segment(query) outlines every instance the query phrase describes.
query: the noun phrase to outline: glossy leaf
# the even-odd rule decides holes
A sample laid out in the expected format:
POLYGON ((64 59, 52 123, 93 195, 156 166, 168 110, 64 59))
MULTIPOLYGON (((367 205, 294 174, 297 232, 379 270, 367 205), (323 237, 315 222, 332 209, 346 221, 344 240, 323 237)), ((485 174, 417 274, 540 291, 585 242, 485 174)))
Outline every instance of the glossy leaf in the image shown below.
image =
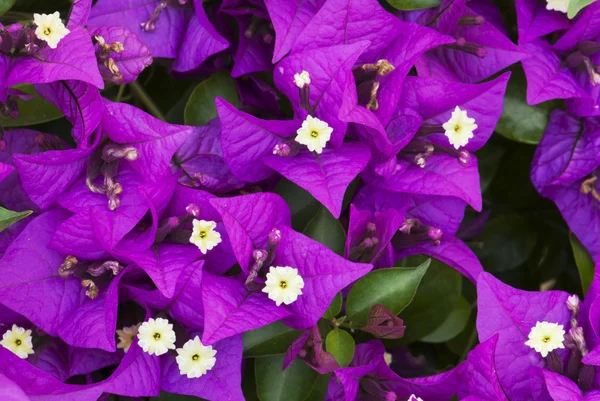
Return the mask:
POLYGON ((280 370, 283 363, 284 356, 280 356, 272 356, 256 359, 255 364, 255 369, 257 389, 257 393, 261 401, 301 401, 305 400, 312 388, 318 375, 318 373, 297 358, 285 371, 280 370))
POLYGON ((0 207, 0 232, 1 232, 13 224, 22 219, 30 215, 33 212, 30 210, 20 212, 16 212, 8 210, 4 208, 0 207))
POLYGON ((310 220, 319 210, 319 203, 310 193, 287 179, 283 178, 277 184, 273 191, 281 196, 285 200, 289 207, 292 215, 292 227, 298 231, 302 231, 310 220))
POLYGON ((241 105, 234 80, 227 74, 223 72, 218 72, 207 79, 199 83, 193 91, 186 105, 184 113, 184 120, 186 125, 190 125, 201 126, 217 116, 215 101, 215 97, 219 96, 225 99, 238 109, 241 105))
POLYGON ((464 297, 460 297, 458 303, 452 311, 447 317, 445 321, 433 331, 425 336, 420 341, 432 343, 442 343, 451 340, 462 332, 468 323, 471 311, 471 306, 464 297))
POLYGON ((397 315, 409 305, 415 296, 418 287, 430 264, 430 260, 427 260, 419 266, 414 268, 388 268, 372 271, 356 283, 352 288, 348 296, 346 304, 346 311, 348 315, 348 320, 352 321, 357 327, 366 324, 368 314, 374 304, 382 304, 393 313, 397 315))
POLYGON ((294 339, 299 336, 301 332, 293 329, 278 321, 255 330, 248 331, 243 333, 244 353, 244 357, 258 357, 281 354, 285 353, 287 349, 294 339))
POLYGON ((1 118, 0 122, 4 128, 20 127, 48 122, 63 117, 63 113, 54 105, 36 93, 33 86, 28 84, 23 84, 21 85, 15 85, 15 88, 29 94, 34 94, 35 96, 32 100, 28 101, 17 99, 19 113, 19 117, 13 119, 9 118, 7 119, 1 118))
POLYGON ((336 296, 331 303, 327 311, 324 313, 323 318, 326 319, 332 319, 335 317, 340 313, 342 306, 343 299, 342 298, 342 294, 341 292, 336 295, 336 296))
POLYGON ((303 233, 310 238, 315 240, 325 245, 339 255, 343 255, 346 237, 346 233, 338 220, 334 218, 332 214, 324 207, 320 207, 317 213, 307 225, 303 233))
POLYGON ((438 6, 441 4, 441 0, 387 0, 388 3, 393 7, 400 10, 416 10, 430 8, 438 6))
POLYGON ((549 115, 552 110, 561 104, 557 101, 552 101, 546 102, 533 106, 528 105, 526 99, 526 84, 525 79, 522 73, 514 73, 509 82, 504 99, 504 108, 495 130, 503 136, 511 140, 528 144, 538 144, 547 126, 549 115))
POLYGON ((347 367, 353 359, 355 348, 355 342, 351 335, 347 332, 338 328, 337 328, 328 333, 325 343, 326 343, 326 349, 336 360, 341 367, 347 367))
MULTIPOLYGON (((461 294, 463 278, 460 273, 436 259, 432 259, 429 267, 412 302, 400 315, 404 322, 406 329, 403 338, 393 342, 408 343, 420 339, 433 331, 443 323, 456 305, 461 294)), ((400 265, 408 264, 413 265, 418 261, 425 260, 425 255, 404 259, 400 265)))
POLYGON ((594 262, 589 253, 586 249, 577 238, 576 236, 571 233, 569 237, 575 260, 579 273, 584 294, 586 294, 589 288, 594 276, 594 262))

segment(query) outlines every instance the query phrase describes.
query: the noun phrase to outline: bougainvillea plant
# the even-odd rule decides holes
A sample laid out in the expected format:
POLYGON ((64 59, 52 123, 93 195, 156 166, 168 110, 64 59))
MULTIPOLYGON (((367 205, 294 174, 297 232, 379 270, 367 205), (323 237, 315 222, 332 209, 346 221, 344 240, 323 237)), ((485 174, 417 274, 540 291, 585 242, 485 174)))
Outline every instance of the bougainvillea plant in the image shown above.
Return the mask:
POLYGON ((600 1, 577 0, 0 0, 0 401, 16 401, 455 401, 600 401, 600 1))

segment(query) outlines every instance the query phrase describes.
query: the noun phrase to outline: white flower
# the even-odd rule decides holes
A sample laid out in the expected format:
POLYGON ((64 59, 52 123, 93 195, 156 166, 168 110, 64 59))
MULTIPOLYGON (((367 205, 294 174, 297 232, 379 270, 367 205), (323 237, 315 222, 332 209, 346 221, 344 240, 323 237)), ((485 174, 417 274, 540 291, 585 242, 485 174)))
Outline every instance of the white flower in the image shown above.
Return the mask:
POLYGON ((205 374, 214 367, 216 360, 215 356, 217 351, 213 350, 212 346, 204 346, 197 335, 193 340, 190 340, 185 343, 182 348, 177 349, 178 356, 176 358, 180 371, 180 375, 187 375, 188 378, 199 378, 205 374))
POLYGON ((388 366, 390 366, 392 362, 393 358, 391 353, 385 352, 384 355, 384 360, 388 366))
POLYGON ((125 327, 121 330, 115 330, 118 336, 119 342, 116 348, 123 349, 125 353, 128 351, 135 337, 138 333, 138 331, 142 323, 137 323, 139 324, 133 326, 125 327))
POLYGON ((0 343, 3 347, 9 350, 22 359, 26 359, 29 355, 34 353, 32 341, 31 330, 26 330, 13 324, 12 328, 5 332, 0 343))
POLYGON ((310 85, 311 82, 310 75, 307 71, 303 70, 300 74, 296 73, 293 78, 296 86, 301 89, 306 85, 310 85))
POLYGON ((206 254, 208 250, 211 250, 221 242, 221 236, 219 232, 215 230, 217 222, 193 219, 193 231, 189 241, 197 246, 203 254, 206 254))
POLYGON ((531 330, 528 337, 529 339, 525 344, 532 348, 537 352, 541 354, 542 357, 546 357, 548 353, 558 348, 564 348, 564 343, 563 345, 565 331, 564 331, 563 326, 556 323, 550 323, 545 321, 541 322, 538 321, 534 327, 531 330))
POLYGON ((165 354, 170 349, 176 349, 175 344, 176 336, 172 326, 167 319, 159 318, 155 319, 151 318, 139 327, 137 336, 139 341, 138 343, 143 350, 151 355, 155 355, 159 356, 165 354))
POLYGON ((467 117, 467 110, 461 110, 459 106, 456 106, 455 110, 453 111, 450 119, 442 125, 445 131, 445 134, 448 138, 450 143, 456 149, 467 144, 469 140, 473 137, 473 131, 479 127, 475 123, 475 119, 467 117))
POLYGON ((309 115, 303 122, 301 128, 297 129, 297 134, 295 141, 303 145, 306 145, 310 151, 314 151, 319 154, 320 154, 325 147, 327 142, 330 140, 333 129, 325 122, 309 115))
POLYGON ((565 13, 567 13, 569 8, 570 0, 546 0, 547 3, 546 8, 548 10, 553 10, 565 13))
POLYGON ((297 269, 287 266, 283 267, 277 266, 271 266, 269 272, 266 276, 267 279, 265 283, 266 284, 262 291, 268 294, 268 297, 275 302, 278 307, 284 302, 287 306, 297 300, 298 296, 302 294, 301 290, 304 286, 304 280, 298 273, 297 269))
POLYGON ((420 397, 416 397, 413 393, 407 401, 423 401, 420 397))
POLYGON ((37 38, 46 42, 47 42, 50 48, 54 49, 58 46, 59 41, 69 34, 70 30, 65 27, 60 18, 60 14, 58 11, 52 14, 34 14, 34 22, 37 27, 35 31, 37 38))

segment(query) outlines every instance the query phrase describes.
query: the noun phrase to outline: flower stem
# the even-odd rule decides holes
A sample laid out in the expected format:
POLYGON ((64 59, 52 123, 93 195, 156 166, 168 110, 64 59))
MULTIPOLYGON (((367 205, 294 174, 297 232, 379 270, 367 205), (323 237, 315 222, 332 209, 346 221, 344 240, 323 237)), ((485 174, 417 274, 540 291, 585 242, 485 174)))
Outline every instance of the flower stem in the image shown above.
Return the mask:
POLYGON ((163 121, 166 121, 166 118, 156 104, 150 97, 140 84, 136 81, 134 81, 129 83, 130 88, 135 98, 142 102, 149 112, 151 114, 155 117, 163 121))

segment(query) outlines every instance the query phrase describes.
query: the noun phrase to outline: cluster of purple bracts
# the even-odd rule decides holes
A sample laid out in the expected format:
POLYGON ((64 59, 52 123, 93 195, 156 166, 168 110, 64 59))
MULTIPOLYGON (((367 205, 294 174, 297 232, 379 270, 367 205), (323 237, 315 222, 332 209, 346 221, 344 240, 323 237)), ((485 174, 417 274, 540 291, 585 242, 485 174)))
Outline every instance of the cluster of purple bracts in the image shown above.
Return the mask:
MULTIPOLYGON (((568 111, 555 111, 534 160, 532 179, 539 191, 556 202, 572 230, 595 258, 600 255, 600 124, 597 120, 598 48, 600 3, 586 7, 574 21, 534 0, 518 0, 519 46, 510 41, 497 8, 488 0, 445 0, 438 8, 392 15, 375 0, 228 0, 205 9, 200 0, 98 0, 76 0, 65 27, 70 31, 54 49, 35 36, 35 25, 5 27, 0 32, 1 115, 17 117, 17 98, 29 98, 12 86, 31 83, 39 94, 57 106, 72 124, 74 147, 53 135, 26 129, 2 131, 0 138, 0 203, 11 210, 33 210, 33 214, 0 233, 0 334, 16 326, 30 331, 34 353, 24 357, 0 346, 0 388, 10 391, 15 400, 93 400, 113 394, 129 397, 155 396, 162 390, 214 400, 242 400, 243 333, 278 321, 302 332, 287 351, 285 365, 298 357, 320 373, 332 373, 326 400, 447 400, 456 395, 459 400, 600 400, 599 314, 600 277, 595 280, 583 302, 560 291, 533 293, 512 289, 489 275, 457 233, 467 205, 481 212, 482 202, 476 152, 487 143, 500 117, 509 74, 501 71, 521 60, 528 79, 528 101, 532 104, 565 97, 568 111), (389 268, 401 257, 425 254, 449 265, 477 284, 479 344, 456 369, 434 376, 405 380, 390 368, 382 342, 376 339, 358 345, 350 366, 341 368, 324 349, 317 323, 335 297, 373 269, 389 268), (111 102, 100 94, 106 83, 122 85, 133 81, 155 58, 170 59, 173 76, 191 76, 231 68, 245 112, 218 97, 215 101, 218 117, 200 128, 166 123, 129 104, 111 102), (348 222, 345 251, 342 255, 292 229, 290 208, 272 189, 282 176, 307 191, 337 219, 343 214, 348 222), (140 323, 167 318, 177 336, 177 348, 195 338, 216 351, 216 362, 199 378, 185 376, 174 351, 154 355, 138 343, 140 323), (292 302, 277 305, 266 291, 270 266, 291 266, 303 279, 302 293, 292 302), (529 333, 539 320, 556 323, 566 328, 565 347, 544 357, 525 344, 529 333), (332 130, 326 145, 314 152, 294 139, 308 117, 326 122, 332 130), (477 123, 471 139, 459 146, 449 141, 444 127, 458 107, 477 123), (197 221, 214 222, 219 242, 205 250, 190 241, 197 221), (277 104, 281 95, 289 99, 294 117, 285 120, 277 104), (360 187, 346 209, 343 195, 354 180, 360 187), (264 80, 259 72, 272 72, 273 84, 264 80), (109 367, 114 367, 109 377, 97 377, 109 367), (71 384, 74 377, 85 377, 84 383, 71 384), (547 36, 561 35, 550 46, 547 36)), ((379 309, 384 326, 400 328, 403 321, 379 309)), ((377 337, 389 332, 372 326, 367 330, 377 337)))

